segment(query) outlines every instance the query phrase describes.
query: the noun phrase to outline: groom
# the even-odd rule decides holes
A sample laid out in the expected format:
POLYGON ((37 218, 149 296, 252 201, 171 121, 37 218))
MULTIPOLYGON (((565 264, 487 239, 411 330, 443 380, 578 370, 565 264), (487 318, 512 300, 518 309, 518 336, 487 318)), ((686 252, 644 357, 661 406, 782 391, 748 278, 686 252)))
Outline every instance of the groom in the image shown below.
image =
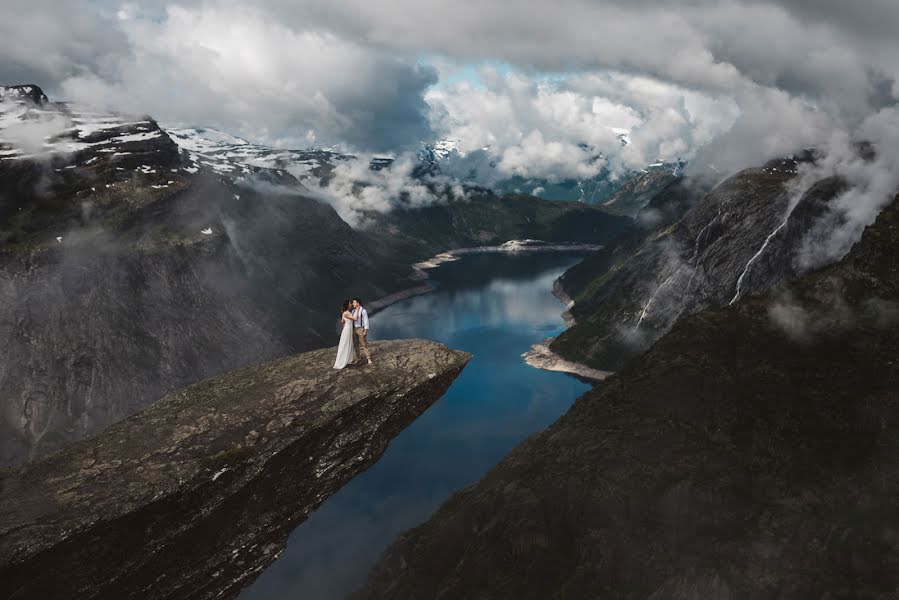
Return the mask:
POLYGON ((367 343, 367 336, 369 329, 369 322, 368 315, 359 298, 354 298, 352 302, 354 322, 354 346, 356 358, 353 364, 359 364, 360 360, 360 347, 367 360, 367 364, 372 365, 371 357, 367 343))

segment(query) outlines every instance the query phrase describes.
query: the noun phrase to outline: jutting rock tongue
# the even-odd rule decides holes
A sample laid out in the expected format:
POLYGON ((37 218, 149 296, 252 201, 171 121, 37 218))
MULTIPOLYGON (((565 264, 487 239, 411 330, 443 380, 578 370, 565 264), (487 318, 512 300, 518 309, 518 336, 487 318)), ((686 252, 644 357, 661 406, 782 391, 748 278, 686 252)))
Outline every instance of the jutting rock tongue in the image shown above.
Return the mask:
POLYGON ((209 379, 173 393, 100 434, 17 470, 0 472, 0 598, 232 598, 281 552, 292 529, 324 500, 382 455, 389 441, 442 395, 471 357, 431 341, 407 340, 371 344, 376 366, 333 371, 334 349, 300 354, 209 379))

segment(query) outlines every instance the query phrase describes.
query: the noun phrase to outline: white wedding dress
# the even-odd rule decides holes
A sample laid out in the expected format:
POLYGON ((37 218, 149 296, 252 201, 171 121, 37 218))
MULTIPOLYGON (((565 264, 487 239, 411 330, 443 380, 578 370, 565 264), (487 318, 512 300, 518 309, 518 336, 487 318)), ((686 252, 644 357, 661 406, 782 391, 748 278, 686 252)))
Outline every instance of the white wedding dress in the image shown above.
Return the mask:
POLYGON ((337 355, 334 367, 336 369, 341 369, 351 362, 354 355, 353 332, 353 321, 346 317, 343 319, 344 323, 341 333, 337 351, 337 355))

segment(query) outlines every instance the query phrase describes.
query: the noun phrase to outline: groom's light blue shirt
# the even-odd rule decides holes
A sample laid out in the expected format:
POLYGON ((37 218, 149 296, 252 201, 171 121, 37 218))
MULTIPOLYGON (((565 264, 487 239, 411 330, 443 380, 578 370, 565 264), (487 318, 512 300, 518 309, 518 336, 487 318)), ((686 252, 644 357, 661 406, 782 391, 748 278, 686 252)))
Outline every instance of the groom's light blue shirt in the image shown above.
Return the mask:
POLYGON ((369 323, 367 311, 364 307, 359 307, 358 309, 354 309, 353 316, 357 318, 354 322, 354 328, 360 328, 369 329, 369 323), (361 310, 361 316, 357 313, 361 310))

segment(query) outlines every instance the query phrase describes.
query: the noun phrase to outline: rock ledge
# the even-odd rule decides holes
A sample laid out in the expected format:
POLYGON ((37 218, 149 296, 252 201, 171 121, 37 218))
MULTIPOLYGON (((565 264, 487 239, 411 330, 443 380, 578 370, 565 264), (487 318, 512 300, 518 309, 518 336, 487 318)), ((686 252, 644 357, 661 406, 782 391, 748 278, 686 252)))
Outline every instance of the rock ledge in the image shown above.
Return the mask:
POLYGON ((19 469, 0 472, 0 597, 44 598, 233 597, 278 555, 292 529, 326 498, 380 457, 389 441, 443 394, 471 357, 433 342, 409 340, 373 344, 375 366, 332 370, 334 349, 304 353, 212 378, 173 393, 100 434, 19 469))

